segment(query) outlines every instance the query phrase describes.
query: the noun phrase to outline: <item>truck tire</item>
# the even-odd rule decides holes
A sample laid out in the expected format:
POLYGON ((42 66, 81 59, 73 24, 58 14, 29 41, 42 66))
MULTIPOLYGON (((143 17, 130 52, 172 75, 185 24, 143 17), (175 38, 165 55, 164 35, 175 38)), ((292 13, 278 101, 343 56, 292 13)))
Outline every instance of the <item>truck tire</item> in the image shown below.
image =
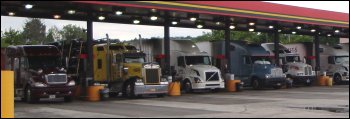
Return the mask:
POLYGON ((25 100, 26 102, 31 104, 35 103, 39 101, 39 98, 36 98, 32 96, 32 94, 31 87, 27 87, 26 89, 25 96, 25 100))
POLYGON ((136 96, 134 91, 135 85, 136 84, 132 81, 128 81, 130 82, 126 83, 125 88, 125 92, 123 93, 124 97, 131 98, 135 98, 136 96))
POLYGON ((161 98, 165 97, 165 94, 157 94, 158 99, 159 98, 161 98))
POLYGON ((73 96, 68 96, 64 97, 64 102, 72 102, 73 100, 73 96))
POLYGON ((274 89, 281 89, 283 87, 281 86, 273 86, 274 89))
POLYGON ((182 87, 184 88, 182 88, 184 92, 185 90, 185 93, 191 93, 193 91, 191 83, 189 80, 185 80, 182 87))
POLYGON ((340 84, 342 79, 340 75, 339 74, 335 74, 333 77, 333 84, 340 84))
POLYGON ((258 90, 262 89, 262 85, 260 81, 258 79, 254 78, 253 80, 252 78, 252 85, 253 89, 258 90))

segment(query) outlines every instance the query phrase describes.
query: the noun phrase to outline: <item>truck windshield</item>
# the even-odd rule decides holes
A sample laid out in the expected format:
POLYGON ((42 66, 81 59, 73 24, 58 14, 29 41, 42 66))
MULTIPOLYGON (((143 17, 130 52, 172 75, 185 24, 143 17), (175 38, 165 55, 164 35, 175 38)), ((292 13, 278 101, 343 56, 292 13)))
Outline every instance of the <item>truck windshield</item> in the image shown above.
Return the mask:
POLYGON ((251 59, 254 64, 271 64, 271 62, 270 59, 271 61, 270 57, 266 56, 252 56, 251 59))
POLYGON ((286 61, 289 62, 300 62, 300 57, 298 56, 286 56, 286 61))
POLYGON ((144 57, 125 57, 124 59, 125 63, 144 63, 145 61, 144 57))
POLYGON ((201 64, 206 65, 211 65, 209 56, 185 56, 186 64, 189 65, 197 65, 201 64))
POLYGON ((34 69, 45 68, 49 68, 60 67, 61 65, 60 61, 60 57, 56 56, 29 56, 28 58, 29 68, 34 69))
POLYGON ((345 63, 349 63, 349 56, 336 56, 335 59, 335 63, 338 64, 345 63))

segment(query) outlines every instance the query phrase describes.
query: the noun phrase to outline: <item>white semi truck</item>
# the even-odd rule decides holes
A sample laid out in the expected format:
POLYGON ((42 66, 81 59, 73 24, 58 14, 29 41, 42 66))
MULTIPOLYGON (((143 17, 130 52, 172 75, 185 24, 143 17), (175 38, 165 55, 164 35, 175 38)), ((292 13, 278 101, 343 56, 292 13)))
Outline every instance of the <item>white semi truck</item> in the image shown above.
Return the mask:
MULTIPOLYGON (((312 66, 305 63, 305 60, 302 61, 298 53, 291 53, 284 45, 280 44, 279 45, 279 56, 280 64, 282 64, 283 70, 284 72, 287 76, 287 80, 292 81, 294 85, 295 84, 305 84, 306 86, 310 86, 314 81, 316 77, 315 76, 315 71, 313 71, 312 66)), ((275 49, 274 44, 275 43, 262 43, 261 46, 266 50, 270 52, 270 54, 274 54, 275 49)))

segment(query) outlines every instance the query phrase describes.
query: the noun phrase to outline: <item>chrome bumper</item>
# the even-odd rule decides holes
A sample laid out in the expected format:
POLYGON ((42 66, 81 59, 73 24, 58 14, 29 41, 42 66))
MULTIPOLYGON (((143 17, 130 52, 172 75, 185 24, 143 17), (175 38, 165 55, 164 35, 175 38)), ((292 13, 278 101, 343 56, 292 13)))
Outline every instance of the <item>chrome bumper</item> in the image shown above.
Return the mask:
POLYGON ((150 94, 167 94, 168 92, 168 85, 135 85, 135 90, 134 88, 135 95, 150 94))

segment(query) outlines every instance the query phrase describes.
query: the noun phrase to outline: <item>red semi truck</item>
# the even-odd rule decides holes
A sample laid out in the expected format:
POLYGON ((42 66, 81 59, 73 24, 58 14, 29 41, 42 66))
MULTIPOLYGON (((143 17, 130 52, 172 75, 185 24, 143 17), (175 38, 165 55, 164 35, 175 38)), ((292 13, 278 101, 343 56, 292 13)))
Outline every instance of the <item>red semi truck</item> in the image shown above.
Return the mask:
POLYGON ((66 71, 60 63, 61 53, 55 46, 51 45, 21 45, 17 46, 11 46, 7 47, 6 52, 8 59, 10 63, 9 68, 14 71, 15 85, 15 97, 21 97, 22 100, 31 103, 36 102, 40 100, 40 98, 58 98, 62 97, 66 102, 70 102, 73 98, 73 94, 75 87, 75 81, 71 78, 67 76, 66 71))

